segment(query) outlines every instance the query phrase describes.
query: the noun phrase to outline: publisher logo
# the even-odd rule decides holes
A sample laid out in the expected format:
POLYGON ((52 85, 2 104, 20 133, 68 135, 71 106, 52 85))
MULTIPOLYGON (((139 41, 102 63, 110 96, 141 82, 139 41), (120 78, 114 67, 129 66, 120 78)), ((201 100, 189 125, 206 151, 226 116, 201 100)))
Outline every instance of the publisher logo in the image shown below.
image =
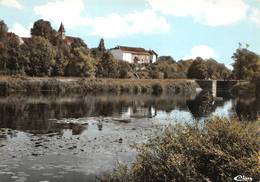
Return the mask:
POLYGON ((234 180, 240 182, 251 182, 253 179, 251 177, 247 177, 243 175, 239 175, 235 177, 234 176, 234 180))

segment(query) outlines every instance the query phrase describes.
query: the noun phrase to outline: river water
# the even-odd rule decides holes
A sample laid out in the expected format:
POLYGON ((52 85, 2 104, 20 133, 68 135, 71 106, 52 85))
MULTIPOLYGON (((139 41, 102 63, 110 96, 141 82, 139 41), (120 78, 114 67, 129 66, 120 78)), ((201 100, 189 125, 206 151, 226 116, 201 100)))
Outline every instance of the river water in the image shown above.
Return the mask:
POLYGON ((183 94, 175 95, 162 95, 158 96, 136 95, 116 95, 58 96, 46 94, 42 95, 28 96, 22 94, 18 94, 0 97, 0 182, 16 181, 17 182, 29 181, 34 182, 45 182, 49 181, 54 182, 60 182, 95 181, 97 176, 107 171, 111 170, 119 163, 129 164, 134 160, 136 152, 133 146, 144 142, 149 138, 161 132, 165 126, 178 122, 202 122, 211 117, 217 116, 230 118, 237 117, 242 120, 253 121, 259 116, 260 106, 259 102, 254 98, 233 98, 225 96, 213 101, 201 93, 188 95, 183 94))

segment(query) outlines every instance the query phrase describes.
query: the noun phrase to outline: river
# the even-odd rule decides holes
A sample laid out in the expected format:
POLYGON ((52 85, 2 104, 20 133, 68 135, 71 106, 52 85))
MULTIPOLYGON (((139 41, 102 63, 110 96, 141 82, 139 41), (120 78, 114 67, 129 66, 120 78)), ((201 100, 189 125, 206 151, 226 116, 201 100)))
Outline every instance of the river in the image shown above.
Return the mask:
POLYGON ((13 181, 18 182, 29 181, 34 182, 41 181, 60 182, 95 181, 96 176, 113 169, 119 163, 129 164, 135 159, 136 151, 132 146, 146 141, 151 137, 159 133, 168 125, 180 122, 203 122, 208 118, 216 116, 231 118, 232 117, 237 117, 242 120, 253 121, 259 116, 260 106, 259 102, 252 98, 234 98, 227 96, 212 100, 201 93, 188 95, 183 94, 173 95, 161 95, 157 96, 145 95, 91 95, 81 96, 77 95, 63 96, 59 96, 48 94, 30 96, 22 94, 15 94, 3 97, 0 97, 0 182, 4 182, 13 181))

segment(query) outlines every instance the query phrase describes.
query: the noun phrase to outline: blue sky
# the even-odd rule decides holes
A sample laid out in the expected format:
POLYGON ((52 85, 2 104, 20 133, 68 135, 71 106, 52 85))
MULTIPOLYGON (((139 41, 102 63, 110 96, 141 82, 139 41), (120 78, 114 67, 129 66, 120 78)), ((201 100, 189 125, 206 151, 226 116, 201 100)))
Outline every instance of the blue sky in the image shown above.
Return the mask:
POLYGON ((233 62, 231 58, 233 53, 238 46, 238 42, 248 43, 251 50, 260 53, 260 0, 39 0, 35 1, 31 0, 0 0, 0 18, 6 21, 10 30, 21 36, 29 36, 33 22, 39 19, 49 20, 54 28, 58 29, 61 21, 65 24, 66 34, 83 38, 89 47, 96 47, 101 37, 105 39, 106 47, 109 48, 119 45, 143 47, 147 49, 153 49, 161 55, 171 55, 177 60, 181 59, 192 58, 199 56, 206 58, 212 57, 228 66, 233 62))

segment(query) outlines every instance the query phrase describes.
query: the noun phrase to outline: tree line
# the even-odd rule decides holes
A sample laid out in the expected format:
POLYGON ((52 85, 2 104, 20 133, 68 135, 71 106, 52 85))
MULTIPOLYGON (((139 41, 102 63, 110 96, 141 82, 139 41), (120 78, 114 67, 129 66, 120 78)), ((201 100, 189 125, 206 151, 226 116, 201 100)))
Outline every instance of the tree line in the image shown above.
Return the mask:
POLYGON ((132 64, 122 61, 116 61, 105 47, 104 39, 101 39, 97 48, 90 49, 84 41, 80 38, 74 38, 70 46, 63 40, 57 31, 53 29, 50 22, 41 19, 35 22, 31 30, 31 38, 24 39, 22 45, 20 38, 14 34, 8 33, 8 27, 2 19, 0 22, 0 73, 3 75, 14 75, 37 76, 42 77, 47 76, 51 77, 58 76, 102 78, 142 78, 165 79, 184 78, 207 79, 245 79, 250 80, 259 75, 260 69, 259 55, 245 48, 238 48, 232 57, 234 60, 233 71, 231 71, 223 64, 219 64, 215 59, 203 59, 199 57, 195 59, 175 61, 171 56, 163 56, 159 57, 157 62, 150 64, 132 64))

